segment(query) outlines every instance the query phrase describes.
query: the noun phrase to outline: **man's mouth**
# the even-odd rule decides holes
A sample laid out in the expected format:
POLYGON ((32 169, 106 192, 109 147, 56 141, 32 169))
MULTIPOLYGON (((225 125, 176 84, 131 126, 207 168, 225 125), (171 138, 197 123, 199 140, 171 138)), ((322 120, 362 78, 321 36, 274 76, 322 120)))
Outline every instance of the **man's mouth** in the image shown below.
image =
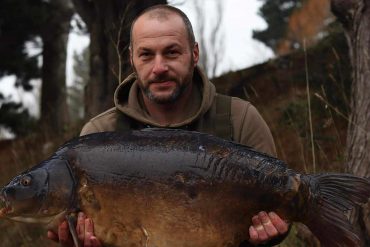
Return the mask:
POLYGON ((172 87, 175 83, 175 81, 173 80, 163 80, 159 81, 154 81, 149 84, 157 88, 163 88, 172 87))
POLYGON ((164 85, 175 83, 171 80, 165 80, 167 81, 163 81, 157 82, 157 84, 164 85))
POLYGON ((149 84, 155 83, 156 84, 169 83, 169 82, 173 83, 177 80, 175 78, 163 77, 162 78, 158 77, 159 78, 154 78, 154 79, 149 81, 149 84))

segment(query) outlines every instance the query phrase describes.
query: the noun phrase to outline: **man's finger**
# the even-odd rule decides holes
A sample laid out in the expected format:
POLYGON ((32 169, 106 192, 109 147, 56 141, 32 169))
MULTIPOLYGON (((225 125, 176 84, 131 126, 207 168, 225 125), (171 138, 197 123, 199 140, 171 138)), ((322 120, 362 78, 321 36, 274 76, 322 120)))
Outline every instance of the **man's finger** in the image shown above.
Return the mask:
POLYGON ((68 223, 65 221, 64 221, 59 225, 58 230, 59 242, 60 242, 62 246, 68 246, 71 242, 71 238, 69 236, 69 230, 68 223))
POLYGON ((276 229, 280 234, 284 234, 288 231, 289 225, 283 220, 275 213, 270 211, 269 216, 272 223, 276 229))
POLYGON ((85 219, 85 233, 91 233, 93 236, 94 232, 94 225, 91 219, 90 218, 86 218, 88 219, 85 219))
POLYGON ((84 247, 100 247, 102 246, 100 242, 94 235, 94 225, 92 220, 88 218, 86 218, 85 221, 85 236, 84 247))
POLYGON ((102 246, 98 239, 95 237, 93 236, 91 237, 85 242, 84 247, 100 247, 102 246))
POLYGON ((50 230, 47 232, 47 238, 53 241, 58 242, 59 242, 59 238, 57 234, 50 230))
POLYGON ((276 237, 279 233, 278 231, 273 224, 270 219, 269 215, 265 212, 264 213, 263 211, 258 214, 259 218, 262 223, 263 227, 264 227, 265 231, 269 237, 269 238, 276 237))
POLYGON ((254 229, 257 231, 258 235, 258 243, 264 242, 264 241, 268 240, 268 236, 266 232, 258 215, 255 215, 257 216, 252 217, 252 221, 254 229))
POLYGON ((86 247, 92 246, 90 245, 91 239, 92 236, 93 238, 94 234, 94 228, 92 220, 90 218, 86 218, 84 222, 85 226, 85 231, 84 236, 85 234, 84 241, 86 247))
POLYGON ((102 247, 102 246, 99 240, 95 237, 92 237, 90 238, 92 243, 92 247, 102 247))
POLYGON ((249 239, 250 237, 249 242, 251 242, 253 244, 257 244, 258 242, 258 233, 254 227, 252 226, 250 226, 249 229, 249 239))
POLYGON ((84 246, 85 247, 102 247, 102 246, 98 239, 94 236, 91 237, 85 241, 84 246))
POLYGON ((79 212, 78 214, 77 221, 76 231, 78 236, 78 238, 80 241, 84 241, 85 235, 85 221, 86 217, 84 213, 83 212, 79 212))
POLYGON ((85 247, 93 247, 92 239, 91 235, 90 237, 85 237, 84 246, 85 247))

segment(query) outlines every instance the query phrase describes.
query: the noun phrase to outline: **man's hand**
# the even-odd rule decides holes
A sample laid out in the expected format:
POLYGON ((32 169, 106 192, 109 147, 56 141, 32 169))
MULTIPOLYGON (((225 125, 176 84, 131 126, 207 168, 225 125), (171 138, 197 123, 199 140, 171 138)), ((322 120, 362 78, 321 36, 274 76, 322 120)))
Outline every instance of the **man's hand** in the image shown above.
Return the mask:
MULTIPOLYGON (((86 247, 102 247, 100 241, 95 237, 94 232, 94 228, 92 220, 88 218, 87 219, 83 212, 79 212, 78 215, 76 230, 81 246, 86 247)), ((74 247, 73 241, 69 231, 68 222, 64 221, 58 226, 58 234, 51 231, 48 231, 47 237, 50 239, 60 243, 64 247, 74 247)))
POLYGON ((271 212, 267 214, 267 213, 263 211, 252 217, 252 224, 249 229, 249 233, 250 237, 249 242, 255 245, 262 244, 267 242, 277 237, 287 233, 290 226, 275 213, 271 212))
MULTIPOLYGON (((249 233, 250 237, 249 242, 255 245, 262 244, 275 238, 282 235, 287 233, 289 227, 287 223, 283 220, 276 214, 273 212, 267 213, 262 211, 259 214, 252 217, 252 225, 249 229, 249 233)), ((94 233, 94 229, 92 220, 88 218, 81 212, 78 215, 77 225, 76 229, 79 241, 81 242, 83 247, 102 247, 100 241, 95 237, 94 233)), ((73 247, 73 241, 69 231, 68 225, 66 220, 59 225, 58 230, 58 234, 51 231, 48 232, 48 238, 55 241, 60 242, 62 246, 67 247, 73 247)))

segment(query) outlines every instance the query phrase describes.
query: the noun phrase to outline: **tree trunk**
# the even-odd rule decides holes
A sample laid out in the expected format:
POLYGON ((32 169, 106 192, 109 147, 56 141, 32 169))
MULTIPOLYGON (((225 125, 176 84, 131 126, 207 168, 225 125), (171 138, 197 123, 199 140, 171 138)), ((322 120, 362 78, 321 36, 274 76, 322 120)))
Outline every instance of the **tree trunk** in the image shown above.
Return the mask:
MULTIPOLYGON (((350 53, 353 79, 351 95, 351 111, 347 137, 347 170, 357 175, 364 177, 370 177, 370 96, 369 98, 370 90, 370 0, 332 0, 332 10, 344 27, 350 49, 350 53)), ((351 217, 355 225, 362 233, 362 238, 364 246, 370 246, 370 221, 369 204, 353 213, 351 217)))
POLYGON ((67 44, 69 32, 70 22, 73 12, 73 7, 71 2, 63 0, 52 0, 49 4, 48 10, 49 17, 43 28, 41 37, 43 42, 43 57, 41 99, 41 124, 54 133, 61 132, 65 128, 69 121, 67 106, 66 72, 66 62, 67 44))
POLYGON ((135 16, 144 9, 156 4, 165 4, 167 0, 111 0, 103 1, 95 0, 91 1, 85 0, 73 0, 77 11, 85 22, 90 33, 90 80, 85 91, 85 117, 89 118, 113 106, 113 95, 116 87, 131 71, 131 67, 129 61, 128 50, 130 35, 130 25, 135 16))

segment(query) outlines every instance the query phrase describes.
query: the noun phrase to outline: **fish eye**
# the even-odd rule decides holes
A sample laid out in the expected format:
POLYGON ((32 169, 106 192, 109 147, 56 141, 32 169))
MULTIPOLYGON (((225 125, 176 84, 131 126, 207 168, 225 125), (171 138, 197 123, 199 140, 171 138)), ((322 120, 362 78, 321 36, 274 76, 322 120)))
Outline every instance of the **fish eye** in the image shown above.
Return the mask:
POLYGON ((20 181, 21 185, 24 186, 29 186, 31 183, 31 177, 29 176, 23 176, 20 181))

